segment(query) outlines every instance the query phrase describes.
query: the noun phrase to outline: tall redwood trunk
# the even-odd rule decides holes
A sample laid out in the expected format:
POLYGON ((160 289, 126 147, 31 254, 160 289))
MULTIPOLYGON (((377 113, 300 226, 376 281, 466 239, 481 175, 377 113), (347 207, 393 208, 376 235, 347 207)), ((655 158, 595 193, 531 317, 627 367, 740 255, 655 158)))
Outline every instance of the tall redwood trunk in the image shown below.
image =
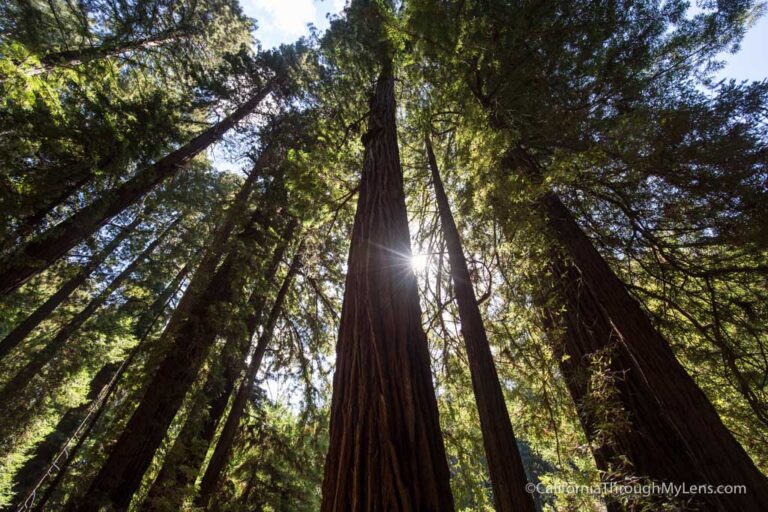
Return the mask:
POLYGON ((48 476, 47 472, 40 476, 36 484, 37 488, 29 492, 20 503, 26 503, 28 508, 37 512, 42 512, 65 475, 71 463, 77 456, 84 443, 90 436, 98 421, 106 410, 112 395, 120 384, 122 376, 131 365, 137 356, 145 349, 145 345, 155 325, 162 316, 172 298, 176 295, 189 270, 189 266, 185 265, 174 278, 156 298, 145 313, 141 315, 136 324, 134 332, 138 342, 123 361, 112 376, 97 405, 95 412, 89 417, 85 418, 75 444, 71 447, 66 446, 74 439, 68 439, 65 445, 61 446, 58 453, 63 455, 63 459, 56 459, 50 462, 49 470, 54 470, 50 474, 55 476, 38 500, 36 491, 43 486, 48 476))
POLYGON ((293 259, 291 264, 276 297, 266 322, 263 327, 246 373, 238 389, 223 428, 201 482, 200 493, 196 501, 196 505, 206 509, 216 489, 224 469, 229 458, 229 454, 242 417, 245 412, 248 397, 252 396, 257 373, 271 338, 291 284, 301 265, 301 246, 293 259))
POLYGON ((724 425, 712 404, 677 360, 668 343, 653 326, 648 317, 576 223, 572 215, 554 193, 547 193, 540 199, 539 206, 547 216, 549 226, 564 254, 555 253, 551 264, 565 312, 551 317, 565 328, 562 352, 569 356, 561 365, 571 393, 580 411, 587 434, 596 445, 595 458, 600 469, 624 471, 655 480, 690 484, 746 485, 747 494, 698 494, 691 497, 697 510, 716 511, 728 510, 755 511, 768 510, 768 480, 755 466, 747 454, 724 425), (626 427, 606 436, 599 434, 594 404, 589 405, 590 379, 596 377, 593 358, 599 355, 606 361, 615 380, 616 397, 627 423, 626 427))
MULTIPOLYGON (((204 462, 208 449, 213 440, 221 418, 225 411, 238 377, 241 372, 248 343, 230 336, 222 349, 223 358, 221 375, 215 372, 210 372, 195 405, 167 456, 160 471, 147 496, 143 509, 152 509, 154 499, 162 498, 166 507, 181 507, 188 490, 195 482, 204 462)), ((253 337, 261 317, 266 297, 263 287, 257 284, 249 299, 247 309, 250 313, 246 321, 246 340, 250 341, 253 337)), ((292 229, 289 229, 286 237, 279 243, 265 272, 265 283, 274 275, 284 254, 292 229)))
POLYGON ((536 510, 532 494, 525 489, 528 482, 517 445, 480 311, 475 295, 460 238, 440 176, 430 139, 427 135, 425 142, 444 236, 446 241, 451 271, 461 324, 461 331, 465 342, 475 398, 477 405, 496 509, 500 512, 524 511, 532 512, 536 510))
POLYGON ((68 218, 39 236, 18 248, 0 261, 0 296, 12 292, 33 276, 41 272, 71 249, 98 230, 104 223, 133 204, 160 183, 174 175, 193 158, 221 138, 223 134, 255 109, 258 105, 274 88, 274 82, 271 82, 259 92, 229 115, 194 138, 189 142, 152 165, 139 171, 135 176, 119 186, 105 193, 88 206, 83 208, 68 218))
POLYGON ((330 424, 330 442, 323 485, 322 512, 371 511, 453 511, 454 507, 449 482, 449 472, 440 427, 427 342, 422 326, 417 284, 410 265, 411 248, 396 130, 394 80, 391 57, 386 57, 371 101, 368 132, 364 135, 364 163, 352 236, 338 341, 330 424))
POLYGON ((210 321, 220 316, 223 311, 228 311, 239 301, 243 286, 241 268, 242 258, 240 245, 261 234, 256 229, 246 228, 239 238, 235 248, 228 254, 199 298, 191 302, 189 312, 175 325, 169 325, 164 335, 171 346, 148 385, 146 393, 93 481, 87 494, 80 499, 74 497, 67 506, 68 510, 97 510, 105 505, 120 509, 127 508, 143 477, 175 416, 183 403, 221 329, 220 322, 210 321))
POLYGON ((147 258, 182 219, 182 217, 178 217, 167 228, 142 250, 142 252, 113 279, 106 288, 99 293, 78 313, 57 332, 53 339, 46 344, 44 348, 34 354, 29 362, 11 379, 6 383, 0 391, 0 404, 11 409, 9 405, 14 403, 17 396, 43 368, 55 358, 73 335, 109 298, 133 273, 142 262, 147 258))
POLYGON ((135 227, 141 222, 142 217, 138 216, 131 224, 125 227, 100 251, 93 256, 89 261, 76 275, 66 282, 51 296, 0 341, 0 359, 4 358, 8 353, 20 343, 46 318, 80 286, 85 282, 101 263, 112 254, 122 241, 130 235, 135 227))

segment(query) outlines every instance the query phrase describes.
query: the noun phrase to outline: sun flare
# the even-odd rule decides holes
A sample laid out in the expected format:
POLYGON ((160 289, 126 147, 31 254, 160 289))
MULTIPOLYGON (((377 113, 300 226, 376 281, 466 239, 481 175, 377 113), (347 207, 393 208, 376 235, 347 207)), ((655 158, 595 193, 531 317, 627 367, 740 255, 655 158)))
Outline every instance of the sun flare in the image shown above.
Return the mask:
POLYGON ((427 269, 429 264, 428 256, 424 254, 416 254, 411 256, 411 267, 415 273, 420 273, 427 269))

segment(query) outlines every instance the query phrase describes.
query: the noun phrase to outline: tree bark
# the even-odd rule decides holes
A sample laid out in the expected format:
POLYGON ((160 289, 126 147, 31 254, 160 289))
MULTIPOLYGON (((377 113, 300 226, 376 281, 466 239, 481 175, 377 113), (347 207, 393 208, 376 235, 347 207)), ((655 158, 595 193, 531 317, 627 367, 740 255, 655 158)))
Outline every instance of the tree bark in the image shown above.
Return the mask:
POLYGON ((454 507, 449 482, 449 471, 441 433, 426 337, 422 327, 417 284, 410 265, 411 248, 396 130, 394 82, 391 57, 386 57, 371 100, 368 131, 364 136, 364 164, 352 236, 338 341, 330 423, 330 441, 325 468, 322 511, 453 511, 454 507))
MULTIPOLYGON (((221 322, 210 321, 225 311, 231 310, 238 301, 244 284, 235 277, 241 259, 238 253, 243 248, 234 248, 227 256, 200 297, 193 301, 188 315, 175 326, 167 326, 165 335, 169 341, 170 348, 147 387, 147 391, 90 487, 86 495, 80 500, 74 498, 67 504, 67 510, 98 510, 105 505, 120 510, 127 508, 168 429, 181 406, 187 393, 197 377, 211 347, 219 334, 221 322)), ((258 235, 257 231, 249 227, 239 236, 242 243, 249 237, 258 235)))
POLYGON ((562 314, 552 313, 549 325, 562 326, 565 332, 561 353, 568 356, 561 367, 571 394, 578 407, 587 435, 595 445, 594 452, 598 467, 604 471, 626 472, 654 480, 688 484, 745 485, 747 494, 698 494, 689 496, 696 510, 717 511, 725 510, 756 511, 768 509, 768 480, 757 468, 721 420, 713 405, 678 361, 668 343, 654 327, 646 314, 598 252, 556 195, 548 192, 538 203, 557 242, 551 266, 555 277, 559 301, 566 306, 562 314), (606 358, 615 386, 615 397, 627 423, 626 427, 606 436, 598 434, 599 416, 590 400, 591 383, 595 375, 594 359, 597 355, 606 358))
MULTIPOLYGON (((205 460, 206 455, 213 440, 220 421, 225 411, 243 364, 248 345, 230 335, 222 349, 223 359, 222 376, 214 372, 210 373, 194 408, 191 412, 167 456, 160 471, 148 493, 142 509, 151 510, 155 499, 164 498, 164 505, 171 507, 181 507, 188 490, 195 482, 205 460)), ((248 301, 249 314, 246 323, 247 340, 250 341, 253 337, 261 317, 266 297, 263 288, 257 284, 248 301)), ((268 283, 277 270, 291 236, 290 228, 286 237, 279 243, 265 272, 268 283)))
POLYGON ((31 277, 41 272, 71 249, 91 235, 110 219, 123 211, 153 189, 158 184, 174 175, 193 158, 221 138, 223 134, 255 109, 264 98, 273 90, 275 83, 271 81, 259 92, 229 115, 194 138, 185 145, 169 154, 154 164, 140 171, 132 178, 110 191, 105 193, 88 206, 83 208, 54 227, 18 248, 0 261, 0 296, 11 293, 31 277))
POLYGON ((480 311, 476 298, 463 250, 460 236, 451 211, 449 202, 441 180, 437 163, 429 136, 426 136, 425 143, 443 232, 447 246, 452 279, 459 311, 461 330, 465 343, 475 398, 477 405, 496 510, 500 512, 526 511, 532 512, 536 510, 532 494, 526 491, 527 479, 516 441, 480 311))
POLYGON ((45 510, 45 506, 66 474, 70 464, 76 457, 85 441, 89 438, 92 431, 106 409, 112 394, 120 383, 121 377, 136 357, 143 349, 156 323, 163 314, 171 300, 178 290, 189 269, 188 265, 185 265, 152 303, 147 311, 138 319, 134 332, 139 341, 120 365, 112 376, 94 414, 89 418, 85 418, 86 423, 81 434, 77 437, 77 441, 72 448, 66 448, 72 438, 68 439, 60 448, 57 453, 65 455, 63 465, 58 458, 50 461, 49 470, 37 480, 36 487, 29 492, 19 506, 26 505, 26 509, 41 512, 45 510), (36 492, 42 486, 49 475, 51 469, 57 469, 56 476, 48 486, 39 501, 35 502, 36 492))
POLYGON ((123 228, 103 249, 93 256, 85 266, 72 278, 66 282, 50 297, 0 341, 0 359, 4 358, 11 350, 17 346, 45 319, 79 287, 87 280, 90 276, 116 249, 124 239, 129 236, 141 221, 142 217, 138 216, 131 224, 123 228))
POLYGON ((60 329, 52 340, 42 349, 33 355, 32 359, 0 390, 0 403, 10 410, 18 395, 43 368, 56 357, 71 337, 109 298, 133 273, 142 262, 147 258, 182 219, 181 215, 176 219, 158 236, 127 266, 113 279, 105 289, 98 294, 78 313, 64 326, 60 329))
POLYGON ((272 336, 288 292, 292 282, 300 267, 302 248, 300 247, 293 259, 288 271, 276 296, 275 300, 252 355, 248 369, 240 385, 223 428, 201 482, 199 495, 195 502, 197 506, 206 509, 216 489, 229 457, 232 445, 246 407, 248 397, 252 395, 258 370, 272 336))

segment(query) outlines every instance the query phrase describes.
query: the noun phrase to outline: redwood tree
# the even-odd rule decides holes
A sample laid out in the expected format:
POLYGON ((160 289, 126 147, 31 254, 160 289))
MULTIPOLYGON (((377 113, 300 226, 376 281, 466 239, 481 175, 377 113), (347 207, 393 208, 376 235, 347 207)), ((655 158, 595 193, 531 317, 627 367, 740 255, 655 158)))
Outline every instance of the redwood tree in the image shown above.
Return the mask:
POLYGON ((241 419, 246 410, 247 400, 253 393, 256 382, 256 377, 268 345, 271 340, 291 284, 301 265, 302 250, 301 245, 292 261, 280 288, 277 293, 274 302, 252 354, 249 365, 236 394, 221 433, 200 484, 200 493, 196 501, 197 505, 207 509, 228 460, 230 451, 240 424, 241 419))
POLYGON ((396 129, 395 81, 392 50, 386 42, 378 6, 372 2, 353 3, 371 26, 375 43, 374 57, 381 67, 371 99, 367 131, 364 137, 363 169, 352 235, 338 339, 330 424, 330 441, 323 485, 322 512, 357 510, 390 510, 451 511, 454 507, 449 482, 449 473, 439 422, 427 342, 422 326, 417 284, 410 265, 411 250, 396 129))
POLYGON ((538 203, 555 241, 551 267, 556 280, 556 301, 565 307, 561 318, 555 317, 565 330, 561 353, 568 356, 561 365, 574 401, 581 409, 581 417, 587 434, 596 444, 595 457, 599 467, 605 471, 637 475, 664 482, 721 485, 745 485, 746 494, 717 494, 699 493, 692 497, 699 510, 729 510, 760 511, 768 507, 768 479, 758 469, 724 424, 710 401, 678 361, 666 340, 655 328, 645 312, 601 256, 575 221, 572 215, 555 194, 547 192, 538 203), (589 383, 601 369, 592 359, 600 356, 607 357, 608 370, 616 379, 616 402, 628 425, 606 435, 598 435, 594 404, 589 403, 589 383))
POLYGON ((426 136, 425 142, 443 233, 446 243, 454 288, 461 324, 461 331, 465 344, 478 411, 495 503, 496 511, 532 511, 536 510, 532 494, 525 489, 528 482, 517 445, 480 311, 463 251, 461 240, 440 175, 430 138, 426 136))
POLYGON ((158 184, 174 175, 192 159, 222 137, 230 129, 255 109, 274 89, 275 82, 271 81, 233 112, 195 137, 185 145, 167 155, 152 165, 141 170, 130 179, 112 190, 104 193, 93 202, 68 218, 34 239, 20 246, 0 261, 0 295, 8 294, 16 289, 33 276, 40 273, 70 250, 95 232, 110 219, 123 211, 153 189, 158 184))

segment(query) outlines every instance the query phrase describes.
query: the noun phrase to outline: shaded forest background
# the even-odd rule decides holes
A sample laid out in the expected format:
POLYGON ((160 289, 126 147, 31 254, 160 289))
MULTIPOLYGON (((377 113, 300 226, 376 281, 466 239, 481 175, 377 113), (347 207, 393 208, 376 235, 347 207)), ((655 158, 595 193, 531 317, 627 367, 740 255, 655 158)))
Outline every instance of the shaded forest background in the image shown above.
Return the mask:
POLYGON ((723 52, 733 52, 765 7, 746 0, 701 3, 693 13, 686 1, 351 0, 324 31, 272 50, 260 47, 257 24, 232 0, 7 0, 0 4, 0 505, 3 510, 504 510, 768 510, 768 81, 714 80, 723 52), (659 481, 748 485, 748 497, 603 496, 580 493, 525 494, 524 483, 591 485, 659 481), (237 170, 217 168, 212 149, 237 164, 237 170))

